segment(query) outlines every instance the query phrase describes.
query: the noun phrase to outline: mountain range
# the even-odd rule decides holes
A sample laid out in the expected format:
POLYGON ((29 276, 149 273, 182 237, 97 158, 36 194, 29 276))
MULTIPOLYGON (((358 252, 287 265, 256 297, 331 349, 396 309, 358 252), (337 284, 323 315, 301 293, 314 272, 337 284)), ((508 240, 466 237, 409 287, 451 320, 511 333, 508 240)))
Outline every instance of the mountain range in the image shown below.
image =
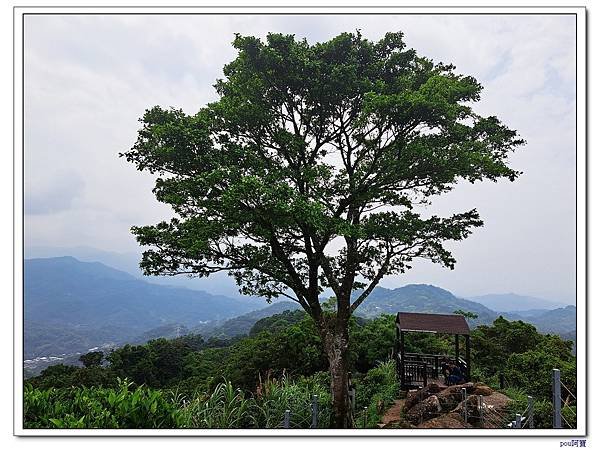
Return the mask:
POLYGON ((415 285, 414 284, 394 289, 388 289, 380 287, 376 287, 362 304, 356 310, 356 314, 369 318, 375 317, 381 314, 395 314, 399 311, 433 313, 452 313, 457 310, 472 312, 478 315, 477 319, 469 321, 473 325, 485 323, 490 323, 497 317, 498 313, 476 302, 457 297, 450 292, 435 286, 423 284, 415 285))
POLYGON ((150 283, 171 286, 182 287, 209 292, 214 295, 224 295, 230 297, 247 299, 248 297, 241 295, 234 281, 224 273, 216 273, 207 278, 190 277, 183 275, 165 277, 155 276, 144 276, 139 266, 142 251, 119 252, 109 251, 87 246, 60 247, 52 246, 27 246, 24 250, 26 259, 51 258, 63 256, 71 256, 82 262, 98 262, 115 269, 125 272, 150 283))
MULTIPOLYGON (((83 262, 71 256, 48 258, 25 259, 24 283, 25 359, 31 359, 84 352, 95 347, 120 345, 126 343, 140 343, 158 337, 174 337, 191 332, 201 334, 206 337, 214 336, 229 337, 246 334, 258 320, 289 310, 298 309, 298 304, 287 301, 279 301, 267 306, 263 299, 249 298, 235 298, 179 287, 155 284, 98 262, 83 262)), ((472 326, 491 323, 500 313, 472 299, 460 298, 448 291, 432 285, 418 284, 392 289, 377 287, 357 310, 357 315, 367 318, 375 317, 383 313, 394 314, 399 311, 451 313, 459 309, 477 314, 478 318, 469 320, 472 326)), ((575 306, 570 306, 549 310, 538 302, 532 302, 537 308, 527 308, 516 311, 511 303, 511 311, 501 313, 508 319, 526 321, 535 324, 541 331, 568 334, 575 330, 575 306)))
POLYGON ((468 299, 481 304, 493 310, 501 312, 517 312, 529 310, 545 310, 566 307, 566 304, 561 303, 535 297, 519 295, 512 293, 505 294, 490 294, 479 296, 471 297, 468 299))
POLYGON ((252 298, 233 298, 185 288, 158 285, 141 280, 127 273, 96 262, 82 262, 72 257, 25 259, 24 277, 25 357, 46 356, 50 350, 53 354, 86 350, 90 344, 98 345, 107 341, 121 343, 159 326, 175 323, 192 328, 208 321, 216 321, 234 317, 264 306, 264 301, 252 298))

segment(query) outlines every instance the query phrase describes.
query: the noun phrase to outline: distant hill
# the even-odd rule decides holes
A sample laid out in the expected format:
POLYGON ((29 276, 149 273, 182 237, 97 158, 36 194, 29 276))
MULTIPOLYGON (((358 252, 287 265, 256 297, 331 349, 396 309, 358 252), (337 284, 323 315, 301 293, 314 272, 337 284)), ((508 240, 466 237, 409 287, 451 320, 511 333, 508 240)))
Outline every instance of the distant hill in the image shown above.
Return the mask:
MULTIPOLYGON (((71 257, 29 259, 25 261, 25 359, 87 352, 90 348, 143 342, 160 337, 174 337, 188 333, 200 334, 206 337, 231 337, 248 334, 258 320, 287 311, 294 311, 300 308, 296 302, 280 301, 267 306, 265 300, 249 298, 232 298, 189 289, 158 285, 144 281, 130 274, 97 262, 83 262, 71 257)), ((414 284, 394 289, 377 287, 356 312, 357 316, 372 318, 384 313, 393 314, 402 311, 441 313, 452 313, 457 309, 477 313, 478 319, 468 321, 472 327, 491 323, 499 313, 477 302, 457 297, 448 291, 432 285, 414 284)), ((534 324, 541 332, 569 333, 575 329, 575 306, 553 309, 532 309, 501 313, 510 320, 523 320, 534 324)))
POLYGON ((474 320, 469 321, 472 326, 482 323, 490 323, 498 316, 496 312, 476 302, 456 297, 450 292, 435 286, 423 284, 412 284, 392 290, 379 287, 375 288, 366 300, 357 308, 357 314, 369 318, 377 316, 383 313, 394 314, 400 311, 411 312, 446 313, 452 313, 457 310, 461 310, 476 313, 479 317, 474 320))
MULTIPOLYGON (((355 315, 367 318, 372 318, 382 314, 395 314, 399 311, 430 312, 435 313, 451 313, 459 309, 476 313, 479 317, 474 320, 470 320, 470 324, 474 326, 481 323, 491 323, 499 314, 477 303, 459 298, 448 291, 431 285, 408 285, 397 289, 375 288, 371 294, 357 310, 355 315)), ((196 327, 191 331, 207 337, 231 337, 248 334, 253 326, 261 319, 270 317, 288 310, 293 311, 301 308, 296 302, 283 301, 255 311, 218 323, 208 323, 196 327)))
POLYGON ((223 295, 228 297, 249 299, 249 297, 241 295, 233 279, 225 273, 218 273, 203 278, 189 277, 185 275, 171 276, 147 276, 143 274, 139 266, 141 255, 141 249, 136 252, 117 252, 102 250, 97 248, 86 246, 60 247, 52 246, 26 246, 25 251, 25 259, 52 258, 67 256, 71 256, 82 262, 98 262, 115 269, 120 270, 150 283, 205 291, 215 295, 223 295))
POLYGON ((117 270, 100 263, 82 262, 72 257, 25 259, 24 277, 25 357, 32 357, 81 351, 83 347, 103 345, 109 337, 111 342, 119 343, 159 326, 175 323, 192 328, 204 322, 231 318, 255 309, 262 303, 254 299, 236 299, 183 288, 156 285, 139 279, 125 272, 117 270))
POLYGON ((174 323, 160 326, 147 331, 137 336, 128 343, 135 344, 143 344, 151 340, 160 338, 175 339, 192 333, 186 326, 174 323))
POLYGON ((282 301, 270 305, 264 308, 247 313, 240 316, 217 323, 201 325, 193 329, 192 332, 199 334, 205 337, 233 337, 241 335, 247 335, 256 322, 260 320, 274 315, 283 313, 285 311, 294 311, 300 309, 300 305, 294 302, 288 301, 282 301))
POLYGON ((504 312, 514 312, 540 309, 547 310, 565 307, 567 305, 535 297, 518 295, 513 293, 506 294, 491 294, 473 297, 468 298, 471 300, 479 303, 495 311, 504 312))
MULTIPOLYGON (((372 318, 382 314, 395 314, 400 311, 440 313, 452 313, 457 310, 469 311, 477 314, 479 318, 468 321, 471 327, 483 324, 491 324, 500 314, 510 320, 521 320, 534 324, 540 332, 563 334, 575 329, 575 306, 570 306, 553 310, 546 309, 504 313, 499 313, 475 302, 457 297, 450 292, 435 286, 427 285, 408 285, 394 290, 377 287, 359 308, 356 313, 357 317, 372 318)), ((243 315, 223 321, 204 324, 194 328, 191 332, 201 334, 206 337, 231 337, 248 334, 254 325, 262 319, 267 318, 287 310, 293 311, 301 309, 297 303, 287 301, 283 301, 243 315)))
POLYGON ((541 332, 563 334, 571 332, 576 328, 576 306, 570 305, 563 308, 559 308, 548 311, 543 314, 528 318, 525 320, 536 326, 537 330, 541 332))

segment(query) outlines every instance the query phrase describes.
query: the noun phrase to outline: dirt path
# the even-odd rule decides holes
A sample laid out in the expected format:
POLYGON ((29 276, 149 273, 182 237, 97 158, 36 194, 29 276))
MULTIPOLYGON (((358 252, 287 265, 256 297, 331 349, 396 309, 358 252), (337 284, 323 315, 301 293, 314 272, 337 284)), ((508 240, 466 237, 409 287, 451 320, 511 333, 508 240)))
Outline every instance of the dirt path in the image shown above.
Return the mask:
POLYGON ((394 403, 385 413, 382 419, 382 422, 377 425, 381 428, 383 428, 392 423, 398 422, 402 421, 402 410, 404 405, 405 399, 397 399, 394 403))

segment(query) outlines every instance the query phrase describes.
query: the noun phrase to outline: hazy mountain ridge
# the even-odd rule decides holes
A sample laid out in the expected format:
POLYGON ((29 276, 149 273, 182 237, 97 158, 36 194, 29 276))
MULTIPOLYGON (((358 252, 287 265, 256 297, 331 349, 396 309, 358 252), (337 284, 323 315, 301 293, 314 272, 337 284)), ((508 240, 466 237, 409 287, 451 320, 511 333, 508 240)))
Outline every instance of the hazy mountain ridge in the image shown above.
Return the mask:
POLYGON ((568 306, 547 311, 541 314, 527 317, 516 314, 506 314, 505 317, 512 320, 522 320, 532 323, 541 332, 562 334, 574 331, 576 327, 576 307, 572 305, 568 305, 568 306))
POLYGON ((224 273, 213 274, 210 278, 200 278, 183 275, 164 277, 143 275, 139 265, 141 257, 141 251, 120 252, 108 251, 86 246, 64 247, 40 246, 30 246, 25 248, 25 259, 53 258, 57 257, 70 256, 82 262, 98 262, 115 269, 126 272, 138 279, 154 284, 165 286, 181 287, 208 292, 214 295, 223 295, 227 297, 249 299, 240 294, 234 281, 224 273))
MULTIPOLYGON (((113 331, 111 342, 119 343, 157 327, 171 323, 193 327, 210 320, 221 320, 237 316, 258 308, 261 303, 254 299, 236 299, 183 288, 156 285, 140 280, 129 274, 98 263, 81 262, 71 257, 25 260, 24 281, 24 315, 26 326, 25 353, 26 357, 40 356, 37 350, 50 342, 75 341, 74 348, 70 348, 71 352, 88 345, 96 346, 105 343, 103 329, 110 326, 113 331), (84 339, 88 336, 98 336, 93 339, 84 339), (79 334, 84 329, 84 335, 79 334)), ((52 353, 68 350, 55 345, 52 353)))
MULTIPOLYGON (((188 289, 164 286, 148 283, 122 271, 114 269, 103 264, 82 262, 72 257, 25 260, 25 358, 85 352, 91 348, 103 345, 121 345, 125 343, 140 343, 160 337, 174 337, 188 333, 197 333, 207 337, 230 337, 247 334, 258 320, 289 310, 299 310, 299 304, 282 300, 267 306, 266 302, 252 299, 235 299, 188 289)), ((394 314, 399 311, 451 313, 458 309, 478 314, 478 319, 469 321, 472 326, 490 323, 500 314, 476 302, 460 298, 448 291, 432 285, 414 284, 394 289, 377 287, 357 310, 357 316, 371 318, 383 313, 394 314)), ((555 310, 530 310, 502 313, 507 319, 531 322, 544 332, 568 333, 575 329, 575 308, 571 306, 555 310)))
POLYGON ((448 291, 432 285, 422 284, 412 284, 394 289, 388 289, 380 287, 375 288, 366 300, 356 310, 356 314, 369 318, 376 316, 383 313, 394 314, 399 311, 414 312, 443 313, 452 313, 457 310, 469 311, 477 314, 478 318, 469 322, 473 325, 484 323, 490 323, 497 317, 498 313, 478 303, 457 297, 448 291))
POLYGON ((301 308, 299 304, 291 301, 282 301, 269 305, 264 308, 256 310, 228 320, 201 325, 196 327, 191 330, 192 333, 200 334, 205 337, 233 337, 241 335, 247 335, 256 322, 261 319, 288 311, 297 310, 301 308))
POLYGON ((504 294, 491 294, 469 297, 469 300, 479 303, 495 311, 502 312, 517 312, 531 310, 547 310, 566 307, 567 305, 563 303, 543 299, 536 297, 520 295, 512 293, 504 294))

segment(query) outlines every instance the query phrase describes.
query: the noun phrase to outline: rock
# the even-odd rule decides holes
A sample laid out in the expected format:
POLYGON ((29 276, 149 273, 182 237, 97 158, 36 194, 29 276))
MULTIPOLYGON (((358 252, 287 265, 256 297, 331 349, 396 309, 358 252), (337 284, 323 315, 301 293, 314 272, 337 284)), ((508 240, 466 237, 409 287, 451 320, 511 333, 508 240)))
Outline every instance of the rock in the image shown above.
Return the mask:
POLYGON ((404 410, 407 411, 411 409, 416 404, 434 394, 436 394, 442 390, 440 386, 434 383, 432 383, 419 390, 409 393, 406 398, 404 406, 404 410))
POLYGON ((480 420, 479 401, 478 395, 469 395, 466 400, 460 402, 457 406, 452 412, 460 415, 464 421, 465 407, 467 411, 467 421, 472 424, 480 424, 480 420))
POLYGON ((411 424, 419 428, 467 428, 480 427, 491 428, 499 425, 491 421, 481 422, 481 412, 479 408, 479 396, 483 396, 484 407, 493 410, 494 414, 502 416, 504 410, 511 400, 506 396, 495 391, 483 383, 466 383, 443 388, 433 383, 420 390, 412 392, 407 396, 404 406, 404 418, 411 424), (467 395, 466 400, 463 400, 463 387, 467 395), (467 423, 464 423, 465 409, 467 414, 467 423))
POLYGON ((424 422, 416 427, 419 428, 426 428, 431 429, 435 428, 448 429, 473 428, 470 424, 464 424, 463 420, 459 414, 452 412, 432 419, 424 422))
POLYGON ((439 399, 435 395, 431 395, 423 401, 416 404, 406 412, 405 417, 410 423, 417 425, 425 421, 438 416, 442 411, 439 399))
POLYGON ((479 395, 488 396, 494 393, 494 390, 488 386, 483 383, 479 382, 473 385, 472 395, 479 395))
POLYGON ((436 394, 444 411, 450 411, 454 409, 462 400, 462 392, 461 387, 457 386, 451 386, 447 388, 436 394))

